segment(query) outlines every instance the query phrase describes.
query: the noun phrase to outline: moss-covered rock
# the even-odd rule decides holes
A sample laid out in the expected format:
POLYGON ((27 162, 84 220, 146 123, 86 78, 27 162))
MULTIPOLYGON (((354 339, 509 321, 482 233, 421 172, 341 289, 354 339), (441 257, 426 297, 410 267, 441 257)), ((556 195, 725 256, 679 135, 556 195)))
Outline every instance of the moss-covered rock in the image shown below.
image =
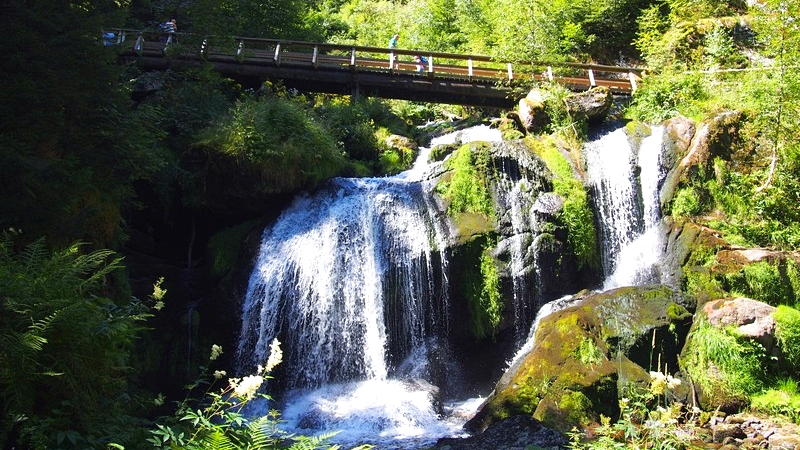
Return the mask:
POLYGON ((431 150, 429 156, 429 161, 431 162, 444 160, 445 158, 459 148, 460 144, 454 144, 442 144, 434 146, 431 150))
POLYGON ((700 125, 696 133, 691 133, 692 129, 691 125, 682 121, 675 121, 668 123, 667 133, 670 142, 675 144, 679 147, 676 154, 682 154, 682 148, 689 134, 692 134, 691 143, 679 162, 668 174, 661 189, 660 198, 663 207, 667 206, 672 200, 681 183, 685 182, 696 172, 712 173, 713 158, 730 159, 734 142, 740 139, 739 130, 743 122, 744 114, 740 111, 727 111, 717 115, 700 125))
MULTIPOLYGON (((642 348, 641 341, 651 341, 652 331, 669 327, 671 323, 669 311, 676 304, 686 307, 686 303, 682 296, 671 289, 663 286, 621 288, 576 299, 573 305, 542 319, 535 334, 533 349, 515 362, 498 383, 493 394, 467 426, 472 430, 481 430, 493 422, 517 414, 528 414, 548 425, 562 431, 596 420, 600 413, 613 417, 618 414, 616 398, 621 384, 646 380, 644 367, 652 357, 642 355, 635 350, 642 348)), ((658 339, 673 338, 666 332, 660 332, 658 339)))
POLYGON ((519 101, 517 112, 522 125, 527 132, 536 132, 542 130, 546 125, 550 123, 550 118, 547 113, 546 106, 547 93, 539 89, 532 89, 527 96, 519 101))
POLYGON ((705 309, 698 309, 693 325, 679 359, 681 370, 689 376, 702 408, 708 410, 718 409, 728 413, 739 410, 747 405, 750 397, 764 388, 766 377, 766 352, 758 342, 741 336, 734 329, 713 325, 708 321, 705 309))

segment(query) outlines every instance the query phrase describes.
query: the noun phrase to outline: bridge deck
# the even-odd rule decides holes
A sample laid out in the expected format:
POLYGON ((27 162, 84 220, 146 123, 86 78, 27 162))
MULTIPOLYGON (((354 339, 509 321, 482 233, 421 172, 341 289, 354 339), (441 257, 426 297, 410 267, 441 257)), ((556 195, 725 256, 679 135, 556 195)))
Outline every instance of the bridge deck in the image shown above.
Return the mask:
POLYGON ((532 80, 557 82, 572 90, 585 90, 595 86, 605 86, 617 94, 630 94, 635 88, 642 69, 571 63, 511 63, 498 61, 486 56, 305 42, 235 37, 212 38, 188 34, 169 35, 135 30, 113 29, 114 39, 104 39, 105 45, 119 45, 122 58, 136 61, 144 69, 163 69, 209 63, 226 76, 259 83, 266 79, 280 79, 286 86, 308 91, 361 95, 445 103, 507 107, 514 105, 511 95, 513 86, 529 84, 532 80), (419 64, 412 60, 417 54, 427 58, 427 63, 419 64))

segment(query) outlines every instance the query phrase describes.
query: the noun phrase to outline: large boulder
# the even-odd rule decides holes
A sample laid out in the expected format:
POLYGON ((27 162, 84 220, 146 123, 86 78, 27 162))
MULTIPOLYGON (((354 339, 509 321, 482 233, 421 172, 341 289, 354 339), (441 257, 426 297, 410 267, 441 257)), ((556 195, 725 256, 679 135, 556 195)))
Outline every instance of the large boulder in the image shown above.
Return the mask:
MULTIPOLYGON (((630 383, 645 383, 649 380, 646 368, 652 363, 652 339, 664 355, 676 354, 682 345, 682 335, 687 327, 686 301, 679 293, 665 286, 623 287, 606 292, 574 297, 570 305, 541 319, 526 353, 518 358, 501 378, 492 394, 465 427, 473 431, 480 431, 500 420, 519 414, 526 414, 557 430, 564 431, 597 420, 599 414, 614 417, 619 414, 617 399, 620 388, 630 383), (668 328, 677 330, 673 335, 668 328)), ((677 361, 663 361, 673 368, 677 367, 677 361)))
POLYGON ((517 113, 521 124, 527 132, 533 132, 539 131, 551 121, 547 114, 545 105, 547 94, 543 91, 539 89, 532 89, 527 96, 519 101, 517 113))
POLYGON ((567 110, 572 116, 584 117, 590 122, 598 122, 603 120, 608 112, 612 104, 613 98, 611 91, 606 86, 598 86, 584 92, 576 93, 567 96, 564 101, 567 110))
POLYGON ((775 320, 773 316, 776 308, 760 301, 742 297, 730 299, 719 299, 708 302, 703 306, 703 313, 711 324, 720 328, 735 327, 738 334, 743 337, 755 340, 764 346, 767 351, 772 351, 775 346, 775 320))
POLYGON ((686 179, 693 170, 709 171, 715 157, 730 159, 734 141, 739 138, 739 130, 744 114, 740 111, 725 111, 715 116, 702 124, 696 133, 691 133, 692 127, 684 121, 676 121, 669 124, 668 132, 671 142, 680 147, 684 145, 688 136, 692 134, 691 143, 680 161, 668 174, 661 190, 660 197, 662 206, 666 206, 672 199, 680 183, 686 179))

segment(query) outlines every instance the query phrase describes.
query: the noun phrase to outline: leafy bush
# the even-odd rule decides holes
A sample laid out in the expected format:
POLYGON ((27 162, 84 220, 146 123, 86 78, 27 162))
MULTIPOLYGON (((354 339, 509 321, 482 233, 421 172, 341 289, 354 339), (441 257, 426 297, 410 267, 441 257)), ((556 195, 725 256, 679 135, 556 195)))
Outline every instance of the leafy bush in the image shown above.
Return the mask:
POLYGON ((687 109, 697 102, 705 100, 709 95, 701 77, 695 74, 669 73, 648 76, 643 80, 640 87, 634 95, 632 104, 626 112, 626 116, 636 120, 651 123, 659 122, 682 113, 689 116, 693 116, 694 111, 687 109))
POLYGON ((725 281, 729 290, 773 305, 786 304, 793 304, 795 299, 790 282, 784 276, 780 267, 781 263, 771 263, 767 261, 762 261, 745 266, 741 271, 725 275, 725 281))
POLYGON ((41 239, 16 252, 12 235, 4 234, 0 240, 0 284, 3 288, 0 306, 0 386, 3 420, 0 429, 0 442, 5 442, 13 432, 21 436, 16 444, 26 448, 56 448, 64 438, 81 447, 101 447, 112 439, 133 439, 135 421, 126 415, 130 407, 125 395, 129 355, 134 340, 142 328, 141 322, 149 316, 146 307, 134 298, 109 299, 108 275, 121 268, 121 259, 108 249, 84 253, 80 244, 73 244, 65 249, 50 252, 41 239))
POLYGON ((800 372, 800 311, 788 306, 780 305, 774 314, 774 318, 776 323, 776 336, 781 349, 786 358, 793 370, 790 371, 796 374, 800 372))
POLYGON ((501 320, 503 304, 500 289, 500 283, 496 260, 490 255, 495 244, 492 239, 478 239, 468 244, 469 248, 468 254, 463 257, 468 259, 467 272, 464 277, 465 285, 465 293, 467 298, 473 334, 476 338, 482 338, 494 335, 501 320))
POLYGON ((336 143, 325 128, 300 104, 289 99, 273 96, 259 99, 249 98, 237 102, 227 117, 206 132, 196 146, 208 149, 216 155, 222 166, 228 161, 234 162, 240 172, 239 177, 257 177, 261 185, 250 185, 250 189, 273 193, 290 192, 298 189, 311 187, 326 179, 337 175, 345 166, 345 161, 339 151, 336 143))

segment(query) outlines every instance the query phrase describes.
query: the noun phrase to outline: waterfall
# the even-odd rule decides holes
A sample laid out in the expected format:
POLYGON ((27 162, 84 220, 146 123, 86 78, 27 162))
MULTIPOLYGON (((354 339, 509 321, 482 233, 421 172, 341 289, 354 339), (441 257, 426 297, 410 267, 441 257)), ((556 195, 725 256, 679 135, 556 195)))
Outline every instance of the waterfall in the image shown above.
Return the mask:
MULTIPOLYGON (((624 128, 618 128, 586 144, 584 148, 589 186, 592 190, 595 209, 598 216, 602 266, 605 277, 602 291, 620 287, 662 282, 660 275, 660 265, 664 257, 664 232, 662 228, 659 192, 669 170, 664 155, 664 126, 652 127, 650 135, 642 139, 638 150, 632 145, 624 128)), ((518 363, 535 345, 535 333, 542 319, 575 303, 579 299, 573 296, 565 296, 540 307, 526 340, 509 363, 509 367, 518 363)))
POLYGON ((667 172, 663 156, 664 128, 659 126, 652 128, 651 134, 642 140, 638 150, 632 146, 624 128, 619 128, 585 145, 588 181, 593 191, 594 208, 598 214, 603 269, 606 279, 603 286, 604 290, 622 286, 647 284, 660 281, 659 264, 663 257, 663 232, 661 228, 661 214, 659 202, 659 190, 667 172))
POLYGON ((348 429, 337 440, 351 442, 416 438, 456 433, 459 427, 440 419, 433 395, 436 388, 425 380, 431 355, 448 332, 448 294, 446 242, 451 238, 448 225, 436 213, 427 176, 430 147, 451 142, 477 140, 500 141, 500 132, 483 125, 433 139, 429 148, 423 148, 411 169, 396 176, 383 178, 337 178, 314 194, 300 196, 263 234, 259 252, 242 306, 242 326, 238 352, 240 371, 247 372, 267 359, 270 341, 277 336, 283 342, 285 383, 292 391, 287 394, 284 416, 287 430, 311 433, 348 429))

